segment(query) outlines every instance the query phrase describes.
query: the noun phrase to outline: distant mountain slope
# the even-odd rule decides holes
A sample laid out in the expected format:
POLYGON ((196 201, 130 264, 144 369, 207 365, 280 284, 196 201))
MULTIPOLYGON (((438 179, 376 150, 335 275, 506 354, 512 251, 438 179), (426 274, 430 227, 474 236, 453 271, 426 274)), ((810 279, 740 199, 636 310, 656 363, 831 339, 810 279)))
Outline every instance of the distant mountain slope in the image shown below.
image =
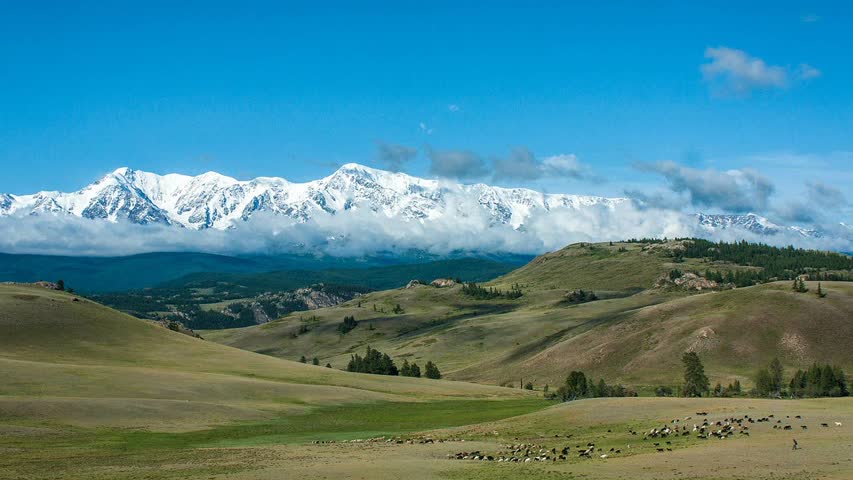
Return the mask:
POLYGON ((792 291, 787 281, 770 284, 691 296, 624 312, 602 321, 592 321, 580 328, 565 332, 560 337, 525 357, 518 357, 511 353, 501 359, 471 366, 456 373, 455 379, 503 379, 509 371, 530 378, 554 380, 553 371, 581 370, 632 384, 677 384, 682 370, 680 358, 683 351, 697 351, 711 377, 725 384, 737 378, 750 385, 756 368, 778 357, 788 369, 805 368, 813 362, 837 364, 850 373, 853 369, 853 327, 853 282, 824 282, 821 287, 828 295, 824 298, 816 297, 817 282, 806 282, 811 292, 799 293, 792 291))
MULTIPOLYGON (((287 290, 329 280, 313 271, 327 269, 357 269, 387 265, 414 264, 429 264, 435 257, 419 255, 378 256, 351 258, 319 257, 304 255, 246 256, 242 257, 186 252, 161 252, 118 257, 78 257, 39 255, 0 254, 0 281, 25 282, 64 280, 68 286, 82 292, 114 292, 153 287, 169 282, 169 286, 181 286, 190 281, 201 281, 206 278, 215 278, 219 275, 243 273, 243 282, 252 283, 250 273, 299 270, 300 274, 259 276, 256 282, 273 282, 267 287, 260 287, 261 292, 276 288, 276 281, 286 283, 287 290), (173 281, 190 274, 199 274, 184 280, 173 281)), ((481 269, 486 276, 478 275, 471 279, 481 280, 500 275, 529 260, 527 256, 498 256, 479 264, 477 258, 460 258, 460 272, 470 272, 481 269)), ((407 267, 400 269, 400 278, 390 283, 379 283, 374 288, 390 288, 416 277, 417 269, 444 268, 446 272, 457 271, 451 266, 455 260, 448 260, 447 263, 437 263, 432 267, 407 267), (415 276, 403 280, 408 275, 415 276)), ((348 275, 340 274, 353 282, 360 277, 354 272, 348 275)))
POLYGON ((194 273, 160 284, 162 288, 209 288, 232 289, 238 287, 247 294, 257 294, 269 291, 289 290, 317 283, 323 283, 360 286, 378 290, 402 287, 412 280, 432 280, 436 278, 459 278, 469 281, 481 282, 493 279, 518 267, 519 265, 475 258, 466 258, 420 263, 354 269, 288 270, 254 273, 194 273))

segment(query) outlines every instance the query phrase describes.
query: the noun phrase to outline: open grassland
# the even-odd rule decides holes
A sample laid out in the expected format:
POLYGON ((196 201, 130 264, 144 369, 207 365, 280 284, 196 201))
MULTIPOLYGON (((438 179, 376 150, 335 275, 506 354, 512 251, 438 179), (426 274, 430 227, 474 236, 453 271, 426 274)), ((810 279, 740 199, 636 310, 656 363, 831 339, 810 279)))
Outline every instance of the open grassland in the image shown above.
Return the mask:
POLYGON ((0 286, 0 409, 0 417, 7 418, 21 416, 84 426, 111 425, 142 426, 157 423, 168 429, 188 429, 235 420, 255 420, 273 418, 283 413, 302 411, 309 407, 366 402, 394 402, 525 398, 524 392, 472 384, 354 374, 277 359, 185 336, 117 312, 84 299, 75 302, 71 295, 35 287, 0 286))
POLYGON ((139 478, 296 479, 332 478, 353 479, 394 478, 504 479, 527 478, 638 478, 847 479, 853 474, 853 403, 848 399, 799 400, 627 398, 582 400, 529 413, 531 400, 498 402, 500 411, 489 414, 481 401, 392 404, 390 409, 358 405, 320 408, 309 413, 266 422, 248 422, 188 432, 155 432, 137 429, 63 427, 56 425, 27 425, 21 420, 2 420, 0 471, 8 478, 135 479, 139 478), (643 440, 643 433, 664 426, 701 424, 706 417, 710 423, 748 415, 754 419, 774 415, 769 422, 749 424, 749 436, 738 434, 724 440, 695 438, 695 433, 643 440), (450 458, 459 453, 479 451, 484 455, 508 455, 519 444, 533 456, 568 447, 567 460, 511 463, 450 458), (591 459, 577 456, 591 442, 597 449, 591 459), (795 451, 790 448, 795 437, 801 448, 795 451))
POLYGON ((448 378, 499 385, 532 381, 538 388, 559 383, 573 368, 612 382, 621 382, 646 389, 658 384, 677 385, 681 380, 681 351, 692 350, 699 352, 712 379, 726 384, 736 379, 749 386, 756 365, 766 364, 777 355, 788 368, 803 368, 816 361, 833 363, 853 371, 853 349, 848 348, 853 334, 853 284, 846 282, 822 282, 827 297, 816 297, 817 282, 808 282, 810 293, 794 293, 787 281, 752 287, 688 295, 683 292, 646 291, 627 296, 616 296, 578 305, 562 304, 562 291, 549 301, 550 291, 537 291, 538 300, 520 299, 477 300, 461 293, 460 287, 439 288, 424 286, 373 293, 336 307, 290 315, 272 323, 248 328, 201 332, 206 339, 247 350, 290 359, 318 357, 321 363, 344 369, 352 353, 362 353, 368 344, 402 362, 403 358, 422 364, 428 360, 436 362, 448 378), (359 327, 342 336, 337 327, 348 314, 360 321, 359 327), (400 314, 391 313, 397 303, 405 310, 400 314))
MULTIPOLYGON (((0 479, 371 479, 380 478, 513 479, 524 478, 853 479, 853 402, 850 398, 803 400, 636 398, 587 399, 564 404, 543 400, 541 392, 496 386, 523 380, 555 388, 573 368, 594 377, 648 389, 659 383, 677 385, 681 376, 680 353, 698 351, 713 382, 740 379, 747 387, 753 370, 778 355, 788 370, 819 360, 853 370, 853 283, 823 282, 825 296, 794 292, 786 282, 701 294, 653 289, 654 280, 674 266, 665 255, 640 245, 571 246, 552 258, 489 283, 502 289, 521 283, 524 297, 480 300, 462 293, 459 286, 440 288, 425 286, 372 293, 336 307, 295 314, 258 327, 202 332, 207 341, 183 335, 74 296, 37 287, 0 285, 0 479), (369 344, 399 361, 436 361, 448 378, 478 383, 354 374, 341 371, 352 352, 362 353, 369 344), (727 439, 699 439, 691 426, 706 421, 714 428, 735 418, 741 421, 727 439), (603 299, 575 306, 563 302, 565 293, 576 288, 595 289, 603 299), (481 455, 522 457, 518 463, 455 458, 459 453, 477 451, 481 455), (292 362, 302 355, 332 363, 335 369, 292 362), (361 323, 343 336, 337 327, 348 314, 361 323), (644 433, 668 426, 680 434, 643 439, 644 433), (567 458, 552 462, 553 453, 565 450, 567 458), (586 459, 578 454, 592 445, 596 450, 586 459), (769 420, 750 424, 746 416, 769 420), (794 438, 802 448, 791 450, 794 438), (546 454, 550 461, 532 460, 546 454)), ((705 269, 689 259, 678 268, 705 269)))

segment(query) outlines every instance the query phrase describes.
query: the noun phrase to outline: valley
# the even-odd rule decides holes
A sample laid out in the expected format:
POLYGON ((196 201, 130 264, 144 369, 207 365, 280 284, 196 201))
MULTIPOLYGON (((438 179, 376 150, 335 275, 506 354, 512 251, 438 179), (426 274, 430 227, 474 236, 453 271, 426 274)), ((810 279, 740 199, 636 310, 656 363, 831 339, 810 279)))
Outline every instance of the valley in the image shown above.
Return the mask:
MULTIPOLYGON (((468 279, 480 263, 452 262, 419 270, 439 273, 440 281, 400 282, 415 266, 363 276, 367 282, 396 281, 381 291, 381 282, 336 305, 295 312, 249 327, 198 331, 199 339, 101 305, 92 297, 26 284, 0 284, 0 463, 0 471, 8 478, 231 478, 235 479, 294 478, 622 478, 629 473, 634 478, 719 478, 720 474, 753 478, 846 478, 852 470, 853 410, 849 397, 776 400, 751 396, 756 368, 780 357, 786 376, 817 361, 852 371, 853 282, 826 279, 849 275, 849 258, 772 250, 774 259, 741 264, 718 258, 689 256, 691 240, 578 243, 537 258, 519 269, 460 282, 447 268, 468 266, 468 279), (660 385, 678 391, 683 380, 682 352, 699 354, 711 384, 740 382, 744 393, 698 398, 656 397, 660 385), (442 380, 346 372, 348 362, 371 346, 398 364, 438 365, 442 380), (585 398, 562 403, 555 393, 574 369, 626 390, 627 397, 585 398), (770 278, 749 287, 709 280, 701 275, 755 282, 774 269, 794 278, 805 274, 804 292, 795 291, 789 279, 770 278), (693 427, 704 423, 727 425, 726 441, 705 437, 693 427), (810 273, 781 269, 789 256, 791 265, 810 257, 810 273), (663 425, 679 434, 645 438, 663 425), (340 328, 346 316, 355 320, 347 329, 340 328), (802 446, 791 451, 792 437, 802 446)), ((180 284, 214 294, 219 276, 224 290, 295 279, 281 274, 231 274, 190 276, 180 284)))

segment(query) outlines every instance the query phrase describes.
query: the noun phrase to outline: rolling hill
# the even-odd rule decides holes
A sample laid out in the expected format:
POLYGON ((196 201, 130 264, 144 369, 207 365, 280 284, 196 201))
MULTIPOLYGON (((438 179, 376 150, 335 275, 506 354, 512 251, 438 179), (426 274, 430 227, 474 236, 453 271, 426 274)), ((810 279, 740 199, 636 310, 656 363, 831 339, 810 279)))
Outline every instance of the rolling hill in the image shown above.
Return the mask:
POLYGON ((676 288, 654 288, 659 279, 673 270, 760 272, 761 267, 700 258, 673 258, 674 243, 577 244, 537 258, 525 266, 485 284, 504 291, 517 284, 524 291, 522 298, 479 299, 463 293, 460 286, 440 288, 426 285, 372 293, 336 307, 288 316, 268 324, 240 329, 202 332, 206 339, 282 358, 317 357, 343 369, 351 355, 369 345, 398 358, 421 363, 432 359, 450 378, 499 385, 531 381, 538 387, 558 384, 571 369, 581 369, 589 374, 643 388, 681 382, 680 353, 695 348, 701 355, 711 378, 726 383, 737 378, 747 385, 754 370, 778 355, 787 367, 804 367, 814 361, 831 362, 853 371, 853 358, 847 347, 853 339, 853 282, 822 282, 827 298, 815 296, 816 282, 807 282, 813 292, 802 294, 791 291, 789 281, 703 293, 676 288), (579 288, 597 291, 601 300, 579 304, 566 303, 565 294, 579 288), (337 328, 345 316, 352 315, 361 323, 345 336, 337 328), (402 313, 392 313, 399 303, 402 313))
POLYGON ((277 359, 192 338, 65 293, 32 286, 0 285, 0 421, 28 419, 49 424, 68 424, 81 426, 116 425, 188 430, 237 421, 256 421, 301 412, 314 407, 361 403, 523 398, 521 392, 472 384, 355 374, 277 359))

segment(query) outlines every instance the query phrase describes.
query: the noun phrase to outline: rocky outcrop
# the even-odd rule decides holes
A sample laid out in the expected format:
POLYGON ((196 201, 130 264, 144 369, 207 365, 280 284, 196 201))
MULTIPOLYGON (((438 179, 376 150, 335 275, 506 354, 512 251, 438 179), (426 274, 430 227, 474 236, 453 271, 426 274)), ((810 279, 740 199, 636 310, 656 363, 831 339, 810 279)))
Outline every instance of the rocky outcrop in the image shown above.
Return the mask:
POLYGON ((710 280, 696 274, 687 272, 676 278, 672 278, 668 275, 663 276, 656 281, 655 288, 679 288, 685 290, 701 291, 706 290, 713 290, 723 288, 716 281, 710 280))
POLYGON ((457 284, 455 280, 448 278, 440 278, 432 281, 431 285, 438 288, 451 287, 457 284))
POLYGON ((422 285, 422 283, 418 280, 415 279, 408 282, 408 284, 404 287, 407 289, 415 288, 416 287, 422 285))

